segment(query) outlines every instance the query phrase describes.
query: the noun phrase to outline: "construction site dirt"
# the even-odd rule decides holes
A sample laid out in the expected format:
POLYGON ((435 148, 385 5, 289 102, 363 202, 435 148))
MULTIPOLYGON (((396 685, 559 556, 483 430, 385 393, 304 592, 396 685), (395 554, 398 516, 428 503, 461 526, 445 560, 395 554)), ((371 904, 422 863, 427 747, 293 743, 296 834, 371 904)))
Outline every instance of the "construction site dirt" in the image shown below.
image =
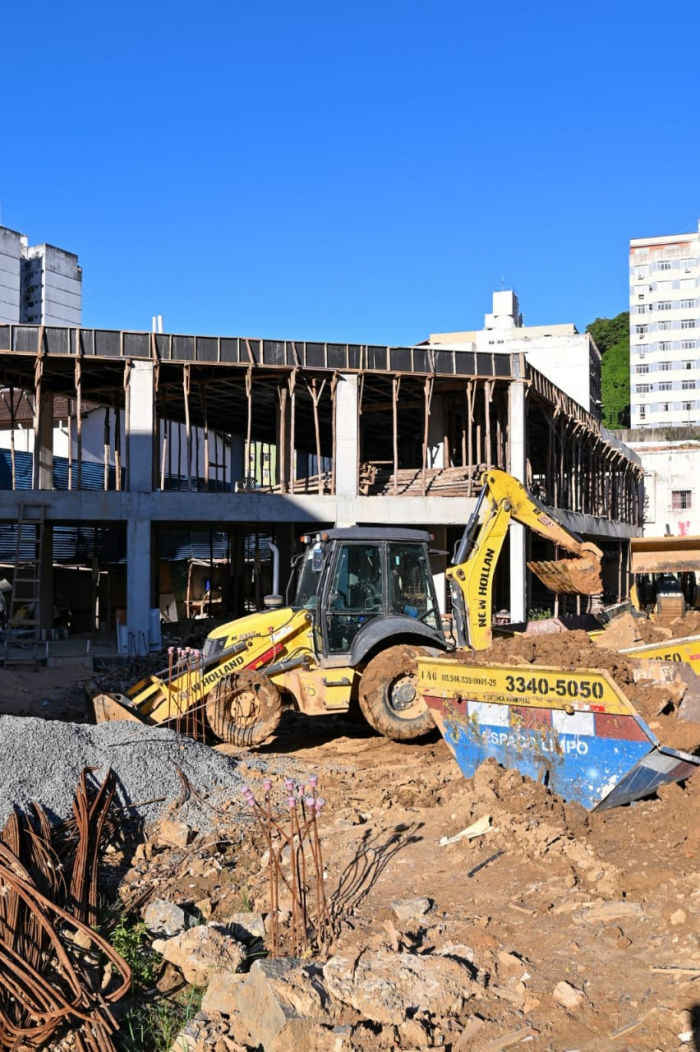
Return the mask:
MULTIPOLYGON (((488 761, 467 781, 460 774, 445 743, 436 736, 418 744, 390 742, 344 716, 309 719, 286 713, 275 738, 257 750, 217 747, 234 761, 237 784, 244 781, 258 800, 270 793, 284 813, 288 781, 306 786, 314 776, 326 803, 318 818, 326 894, 333 921, 332 940, 295 958, 287 970, 242 963, 235 979, 194 972, 160 932, 151 934, 161 953, 156 996, 172 999, 190 977, 206 988, 201 1008, 189 1025, 183 1049, 237 1052, 252 1048, 348 1050, 443 1047, 454 1052, 492 1052, 507 1048, 591 1052, 700 1049, 700 821, 700 777, 661 789, 660 796, 592 815, 550 793, 547 788, 488 761), (267 1008, 252 1016, 245 997, 254 980, 267 1008)), ((124 899, 171 903, 213 930, 261 924, 262 939, 251 952, 258 960, 269 944, 269 847, 263 827, 252 821, 232 781, 231 799, 210 808, 207 824, 194 822, 178 797, 166 801, 163 813, 108 855, 112 889, 124 899)), ((488 660, 607 668, 646 720, 676 719, 672 711, 653 714, 667 688, 634 682, 633 664, 622 655, 597 646, 581 633, 497 641, 488 660)), ((49 669, 0 671, 0 713, 77 720, 82 691, 49 669)), ((277 908, 281 926, 289 923, 292 911, 283 879, 277 908)))

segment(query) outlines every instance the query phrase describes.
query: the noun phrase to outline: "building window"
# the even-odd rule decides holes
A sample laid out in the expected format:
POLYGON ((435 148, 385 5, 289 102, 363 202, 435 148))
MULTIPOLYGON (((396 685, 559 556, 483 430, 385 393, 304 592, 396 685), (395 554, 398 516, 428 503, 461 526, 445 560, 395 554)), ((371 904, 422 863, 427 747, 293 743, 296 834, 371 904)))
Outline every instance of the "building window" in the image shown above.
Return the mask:
POLYGON ((645 374, 649 373, 649 363, 642 363, 635 366, 635 372, 638 374, 645 374))
POLYGON ((646 418, 646 406, 642 405, 641 404, 638 408, 638 414, 640 419, 643 420, 646 418))
POLYGON ((672 390, 672 382, 661 382, 658 386, 659 392, 667 392, 672 390))
POLYGON ((658 322, 658 330, 663 331, 671 330, 673 326, 673 322, 667 320, 658 322))
POLYGON ((696 265, 696 260, 693 258, 684 258, 679 260, 679 263, 682 268, 686 270, 689 270, 696 265))
POLYGON ((642 314, 646 313, 646 309, 647 309, 645 304, 640 304, 636 306, 635 311, 636 314, 642 314))
POLYGON ((636 386, 636 394, 645 394, 649 393, 651 389, 651 385, 647 384, 641 384, 636 386))
POLYGON ((694 368, 694 362, 691 360, 687 360, 682 362, 682 368, 686 370, 690 370, 694 368))
POLYGON ((681 329, 695 329, 695 318, 686 319, 681 319, 681 329))
POLYGON ((636 325, 635 330, 637 335, 645 335, 648 330, 648 325, 636 325))
POLYGON ((696 385, 695 380, 682 380, 682 390, 691 390, 695 389, 696 385))
POLYGON ((695 306, 695 299, 684 299, 680 301, 680 309, 693 309, 695 306))
POLYGON ((662 341, 658 345, 658 349, 663 352, 667 352, 671 350, 671 343, 662 341))
POLYGON ((659 367, 660 371, 671 371, 673 363, 668 361, 664 361, 659 363, 659 367))
POLYGON ((670 410, 670 403, 661 403, 660 406, 660 411, 663 412, 669 412, 670 410))
POLYGON ((663 271, 671 269, 671 262, 668 260, 663 260, 658 263, 658 269, 663 271))
POLYGON ((690 401, 683 401, 682 404, 682 410, 685 412, 691 412, 694 407, 694 403, 690 401))
POLYGON ((671 495, 671 506, 673 511, 691 510, 692 506, 692 490, 672 490, 671 495))
POLYGON ((694 340, 682 340, 681 343, 681 348, 686 350, 691 349, 695 349, 696 345, 694 340))
POLYGON ((643 278, 647 276, 649 271, 648 265, 639 265, 634 267, 634 271, 635 277, 639 278, 643 278))
POLYGON ((671 301, 668 300, 658 301, 657 308, 660 312, 661 311, 671 310, 673 305, 671 301))

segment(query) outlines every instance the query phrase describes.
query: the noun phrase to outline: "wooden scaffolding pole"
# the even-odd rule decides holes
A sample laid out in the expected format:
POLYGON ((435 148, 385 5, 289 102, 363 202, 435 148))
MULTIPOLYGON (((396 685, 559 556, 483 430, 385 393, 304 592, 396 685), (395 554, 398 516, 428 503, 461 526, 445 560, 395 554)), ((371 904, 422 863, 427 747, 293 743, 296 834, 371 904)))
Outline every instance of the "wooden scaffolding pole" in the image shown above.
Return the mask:
POLYGON ((189 492, 192 487, 192 442, 189 398, 190 394, 191 382, 190 367, 188 363, 183 366, 183 390, 185 417, 186 437, 187 488, 189 492))
POLYGON ((393 488, 394 494, 398 494, 398 474, 399 466, 398 443, 398 403, 401 381, 401 376, 397 375, 392 378, 392 415, 393 437, 393 488))

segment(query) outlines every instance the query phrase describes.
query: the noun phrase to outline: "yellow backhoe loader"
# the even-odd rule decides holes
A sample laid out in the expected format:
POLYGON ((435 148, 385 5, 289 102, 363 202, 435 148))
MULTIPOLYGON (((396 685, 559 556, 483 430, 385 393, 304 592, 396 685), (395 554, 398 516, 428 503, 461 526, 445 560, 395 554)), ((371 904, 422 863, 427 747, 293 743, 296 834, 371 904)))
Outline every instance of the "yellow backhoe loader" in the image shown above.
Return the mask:
MULTIPOLYGON (((154 723, 183 719, 186 713, 205 713, 209 728, 222 741, 240 745, 258 745, 275 731, 285 703, 309 715, 347 711, 356 700, 371 727, 394 740, 410 740, 423 735, 434 726, 433 715, 417 690, 417 658, 435 656, 448 649, 430 567, 429 533, 411 529, 355 527, 331 529, 305 537, 305 551, 295 559, 288 593, 294 600, 286 607, 278 593, 279 554, 274 547, 274 594, 266 599, 267 609, 216 628, 207 638, 201 658, 183 672, 171 669, 138 682, 124 695, 98 695, 93 701, 97 720, 132 718, 154 723)), ((511 518, 572 553, 574 558, 553 563, 528 564, 547 586, 558 592, 593 594, 601 592, 600 550, 569 532, 509 474, 492 469, 483 476, 483 490, 447 573, 450 579, 457 645, 481 650, 490 644, 493 575, 511 518)))

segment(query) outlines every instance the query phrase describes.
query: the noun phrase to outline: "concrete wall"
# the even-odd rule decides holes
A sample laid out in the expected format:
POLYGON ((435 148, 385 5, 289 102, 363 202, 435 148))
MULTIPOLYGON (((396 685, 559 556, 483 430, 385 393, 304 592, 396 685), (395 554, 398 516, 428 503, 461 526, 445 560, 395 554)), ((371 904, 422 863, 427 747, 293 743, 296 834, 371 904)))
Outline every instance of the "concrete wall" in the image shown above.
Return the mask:
POLYGON ((639 455, 645 470, 645 513, 644 536, 700 534, 700 441, 695 442, 631 443, 632 447, 639 455))

